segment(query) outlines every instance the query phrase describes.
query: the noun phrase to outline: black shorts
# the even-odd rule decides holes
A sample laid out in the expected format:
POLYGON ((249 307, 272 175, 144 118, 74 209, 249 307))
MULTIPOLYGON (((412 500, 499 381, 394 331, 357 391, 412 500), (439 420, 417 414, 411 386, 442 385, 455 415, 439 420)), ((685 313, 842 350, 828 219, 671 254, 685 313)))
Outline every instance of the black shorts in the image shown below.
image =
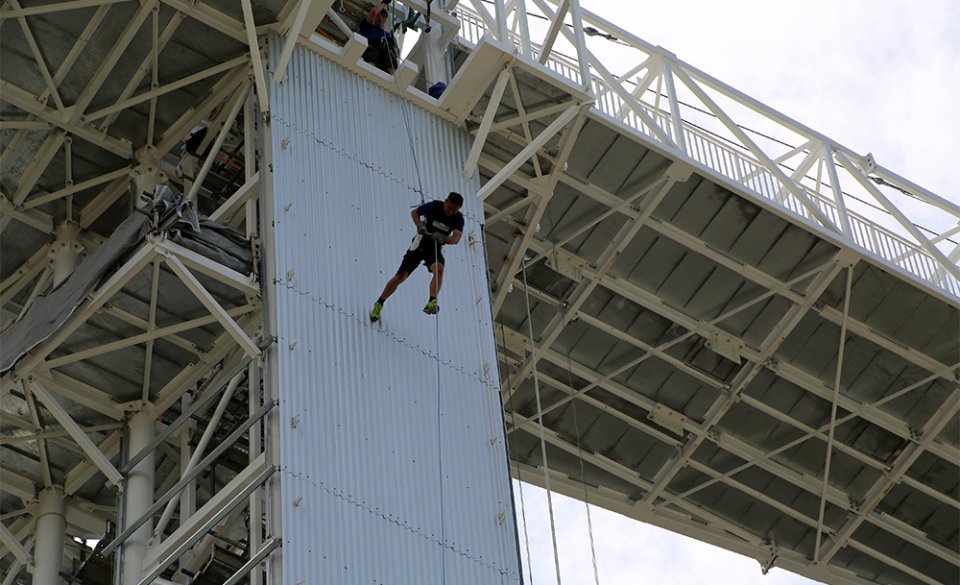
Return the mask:
POLYGON ((438 243, 431 238, 418 234, 413 239, 408 250, 404 255, 397 274, 404 273, 411 274, 422 262, 430 271, 430 267, 436 262, 444 265, 444 258, 442 252, 442 245, 438 243))

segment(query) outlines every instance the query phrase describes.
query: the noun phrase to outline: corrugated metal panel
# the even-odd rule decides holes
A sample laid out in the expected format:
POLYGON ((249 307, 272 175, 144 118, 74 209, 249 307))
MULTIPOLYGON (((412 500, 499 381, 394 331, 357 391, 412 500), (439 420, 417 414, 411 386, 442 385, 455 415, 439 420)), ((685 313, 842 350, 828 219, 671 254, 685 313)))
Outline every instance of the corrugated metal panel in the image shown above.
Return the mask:
POLYGON ((271 132, 274 152, 279 378, 281 391, 285 582, 318 583, 519 583, 519 568, 495 362, 495 345, 485 277, 485 253, 480 242, 470 245, 468 236, 479 239, 483 203, 476 198, 479 177, 463 178, 460 172, 471 143, 468 134, 300 47, 294 53, 285 83, 272 86, 271 132), (366 315, 388 278, 394 273, 414 231, 408 212, 419 202, 418 179, 403 117, 407 115, 416 144, 427 198, 442 199, 451 189, 464 193, 467 224, 462 242, 445 250, 447 266, 438 319, 420 312, 427 298, 428 273, 420 268, 386 304, 380 324, 370 324, 366 315))

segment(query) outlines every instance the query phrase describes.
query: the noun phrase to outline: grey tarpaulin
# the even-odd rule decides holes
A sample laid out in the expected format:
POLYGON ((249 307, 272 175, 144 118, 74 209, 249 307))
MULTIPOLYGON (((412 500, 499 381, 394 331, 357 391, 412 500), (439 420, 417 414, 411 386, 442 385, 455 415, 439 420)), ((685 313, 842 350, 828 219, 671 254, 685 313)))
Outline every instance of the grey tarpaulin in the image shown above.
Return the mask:
MULTIPOLYGON (((125 258, 144 238, 151 229, 153 223, 148 215, 136 213, 126 219, 108 239, 83 261, 64 283, 51 293, 37 298, 20 320, 0 335, 0 373, 5 373, 28 352, 53 334, 69 317, 83 301, 91 290, 98 285, 112 267, 125 258)), ((178 216, 167 233, 170 240, 238 272, 248 274, 252 272, 253 257, 250 242, 233 230, 205 218, 198 218, 189 205, 184 205, 182 197, 165 186, 158 186, 153 200, 155 221, 162 223, 162 216, 172 214, 178 216)))
POLYGON ((0 335, 0 346, 2 350, 0 357, 0 372, 6 372, 24 355, 55 332, 63 324, 82 302, 90 290, 97 285, 108 271, 133 248, 142 241, 150 226, 150 219, 140 214, 133 214, 124 221, 109 238, 87 257, 59 287, 49 294, 37 298, 21 319, 0 335))
POLYGON ((252 270, 253 256, 250 243, 238 233, 222 225, 205 218, 199 218, 200 231, 196 232, 188 228, 179 229, 183 224, 178 222, 177 227, 168 231, 168 236, 171 241, 211 259, 220 264, 235 271, 248 275, 252 270))

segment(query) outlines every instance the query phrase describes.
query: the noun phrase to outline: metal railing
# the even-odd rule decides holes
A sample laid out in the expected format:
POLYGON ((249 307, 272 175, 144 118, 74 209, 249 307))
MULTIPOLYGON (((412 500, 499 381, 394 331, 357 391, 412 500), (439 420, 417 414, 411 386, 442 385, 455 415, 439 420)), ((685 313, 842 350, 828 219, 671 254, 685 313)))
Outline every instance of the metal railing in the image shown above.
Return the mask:
MULTIPOLYGON (((641 96, 635 96, 642 110, 656 126, 656 131, 601 77, 592 75, 591 86, 595 100, 593 109, 650 140, 663 142, 656 134, 666 135, 675 144, 684 144, 684 154, 693 161, 791 213, 808 221, 817 228, 829 232, 829 228, 820 226, 812 211, 791 192, 790 188, 804 192, 823 215, 835 226, 842 226, 842 213, 836 202, 797 180, 788 187, 744 147, 727 141, 685 120, 681 122, 683 141, 677 139, 673 117, 670 113, 643 101, 641 96)), ((849 227, 847 242, 941 290, 960 298, 960 281, 941 266, 940 262, 925 249, 862 215, 846 208, 846 217, 849 227)), ((457 17, 461 20, 460 39, 473 47, 489 32, 480 16, 461 4, 457 9, 457 17)), ((545 64, 546 68, 582 87, 581 69, 575 60, 552 52, 545 64)), ((532 58, 538 59, 542 47, 531 43, 532 58)), ((788 178, 795 170, 780 162, 779 167, 788 178)), ((520 36, 510 33, 511 40, 518 49, 522 46, 520 36)), ((822 188, 833 188, 828 183, 818 182, 822 188)))

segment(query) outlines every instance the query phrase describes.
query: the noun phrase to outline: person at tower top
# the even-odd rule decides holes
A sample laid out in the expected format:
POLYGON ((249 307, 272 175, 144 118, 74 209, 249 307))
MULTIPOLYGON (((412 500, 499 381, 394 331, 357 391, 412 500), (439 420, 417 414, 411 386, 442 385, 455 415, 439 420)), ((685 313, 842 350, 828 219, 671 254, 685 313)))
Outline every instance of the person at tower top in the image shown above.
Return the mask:
POLYGON ((359 23, 359 33, 367 39, 368 45, 362 56, 363 60, 373 65, 391 75, 395 72, 399 59, 399 52, 396 40, 392 32, 387 27, 390 0, 384 0, 381 4, 375 5, 359 23))
POLYGON ((455 245, 460 241, 465 220, 460 212, 463 201, 462 195, 452 191, 444 201, 435 200, 422 204, 411 211, 411 217, 416 227, 417 232, 404 256, 397 272, 386 284, 369 315, 371 322, 379 321, 384 303, 422 262, 433 275, 429 287, 429 299, 423 309, 424 314, 434 315, 439 312, 437 297, 441 289, 444 270, 444 257, 441 250, 444 245, 455 245))

